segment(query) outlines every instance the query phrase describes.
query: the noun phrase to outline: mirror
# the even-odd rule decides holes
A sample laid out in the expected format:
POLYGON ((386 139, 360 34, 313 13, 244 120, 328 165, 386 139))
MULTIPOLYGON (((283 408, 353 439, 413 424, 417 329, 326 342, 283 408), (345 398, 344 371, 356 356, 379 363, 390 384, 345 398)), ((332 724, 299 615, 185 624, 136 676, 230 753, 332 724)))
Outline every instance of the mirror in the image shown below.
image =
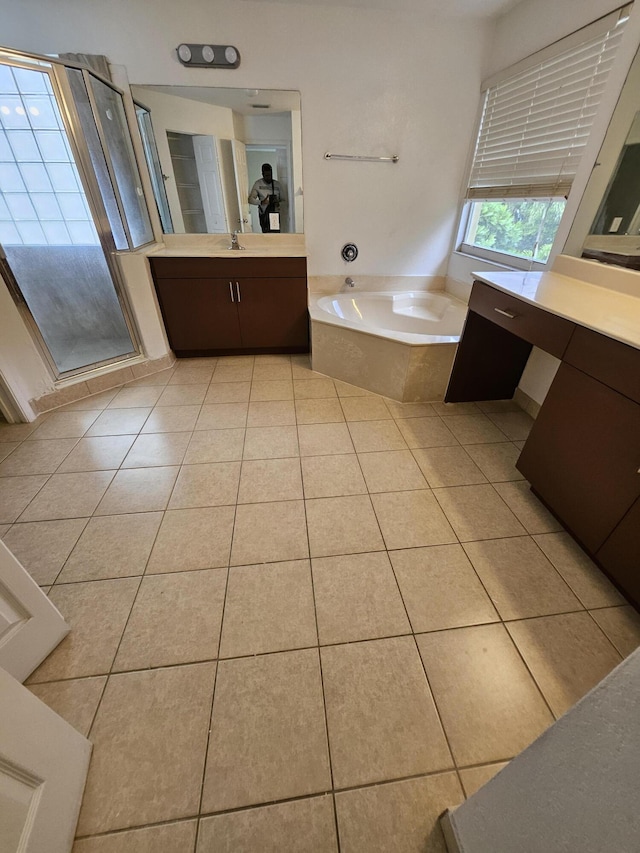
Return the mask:
POLYGON ((581 200, 563 253, 639 269, 640 265, 640 104, 640 52, 632 63, 584 194, 581 200))
POLYGON ((303 233, 302 171, 300 93, 294 91, 171 86, 131 85, 145 153, 164 233, 228 233, 232 232, 303 233), (271 173, 261 167, 271 165, 271 173))

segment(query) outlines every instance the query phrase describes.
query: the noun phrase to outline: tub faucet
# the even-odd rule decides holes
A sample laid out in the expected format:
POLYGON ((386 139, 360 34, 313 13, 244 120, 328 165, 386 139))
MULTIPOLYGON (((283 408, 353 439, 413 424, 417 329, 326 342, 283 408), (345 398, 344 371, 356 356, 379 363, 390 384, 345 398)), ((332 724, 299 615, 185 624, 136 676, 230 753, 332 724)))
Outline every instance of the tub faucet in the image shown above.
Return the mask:
POLYGON ((238 241, 238 232, 237 230, 232 233, 231 238, 231 245, 227 248, 230 250, 242 250, 246 247, 241 246, 238 241))
POLYGON ((345 283, 348 287, 352 288, 355 286, 355 282, 352 277, 349 277, 345 278, 345 283))

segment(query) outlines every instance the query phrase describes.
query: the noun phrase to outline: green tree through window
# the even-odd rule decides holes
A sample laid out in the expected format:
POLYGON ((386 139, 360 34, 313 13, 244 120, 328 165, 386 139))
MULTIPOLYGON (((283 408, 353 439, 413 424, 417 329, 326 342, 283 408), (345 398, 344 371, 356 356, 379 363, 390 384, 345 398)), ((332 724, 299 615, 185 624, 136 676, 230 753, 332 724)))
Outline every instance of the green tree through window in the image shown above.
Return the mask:
POLYGON ((495 200, 475 202, 473 207, 480 207, 479 214, 474 210, 470 219, 472 225, 465 242, 486 249, 523 258, 527 258, 546 263, 549 256, 553 242, 565 205, 565 199, 525 199, 523 200, 495 200))

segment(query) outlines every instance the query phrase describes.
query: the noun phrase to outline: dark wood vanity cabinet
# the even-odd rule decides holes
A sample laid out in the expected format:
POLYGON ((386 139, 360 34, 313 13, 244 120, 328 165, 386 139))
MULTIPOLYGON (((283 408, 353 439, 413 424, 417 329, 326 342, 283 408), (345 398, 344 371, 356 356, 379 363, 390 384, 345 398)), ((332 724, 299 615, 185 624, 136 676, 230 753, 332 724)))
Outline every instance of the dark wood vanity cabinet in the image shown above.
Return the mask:
POLYGON ((469 304, 469 311, 445 398, 448 402, 512 397, 533 344, 561 359, 561 363, 516 465, 543 501, 634 604, 640 610, 640 350, 559 317, 482 282, 475 282, 469 304))
POLYGON ((177 356, 220 355, 238 353, 305 352, 309 351, 309 327, 307 299, 306 259, 267 257, 209 258, 196 257, 173 258, 162 257, 149 259, 158 299, 170 344, 177 356))

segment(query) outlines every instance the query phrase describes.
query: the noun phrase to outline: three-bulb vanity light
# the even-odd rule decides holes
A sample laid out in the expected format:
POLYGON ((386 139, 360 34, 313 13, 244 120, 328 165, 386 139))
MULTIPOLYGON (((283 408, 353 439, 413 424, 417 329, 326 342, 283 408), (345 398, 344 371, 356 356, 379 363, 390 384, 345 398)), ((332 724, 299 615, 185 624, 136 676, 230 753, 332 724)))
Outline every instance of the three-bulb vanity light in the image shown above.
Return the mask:
POLYGON ((234 46, 227 45, 191 44, 183 43, 178 46, 177 51, 178 58, 183 65, 193 67, 232 68, 237 68, 240 63, 240 53, 234 46))

